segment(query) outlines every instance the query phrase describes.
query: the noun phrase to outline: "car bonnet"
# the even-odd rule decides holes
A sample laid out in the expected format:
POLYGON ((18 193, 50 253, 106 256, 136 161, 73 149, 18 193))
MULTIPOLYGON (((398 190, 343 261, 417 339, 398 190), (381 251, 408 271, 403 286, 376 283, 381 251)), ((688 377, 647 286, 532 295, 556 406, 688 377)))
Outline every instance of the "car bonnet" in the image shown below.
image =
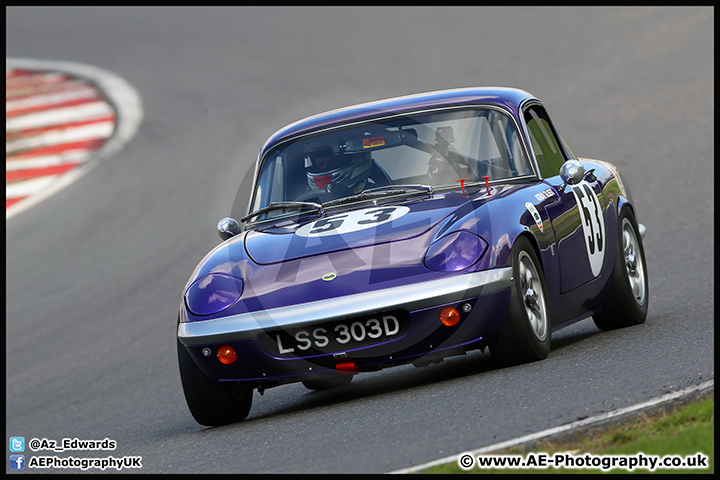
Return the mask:
POLYGON ((257 264, 269 264, 347 249, 364 247, 377 244, 408 239, 425 233, 461 206, 469 201, 468 195, 453 193, 436 195, 425 199, 381 204, 376 206, 370 203, 318 217, 311 217, 301 222, 293 222, 249 231, 246 237, 246 250, 251 259, 257 264))

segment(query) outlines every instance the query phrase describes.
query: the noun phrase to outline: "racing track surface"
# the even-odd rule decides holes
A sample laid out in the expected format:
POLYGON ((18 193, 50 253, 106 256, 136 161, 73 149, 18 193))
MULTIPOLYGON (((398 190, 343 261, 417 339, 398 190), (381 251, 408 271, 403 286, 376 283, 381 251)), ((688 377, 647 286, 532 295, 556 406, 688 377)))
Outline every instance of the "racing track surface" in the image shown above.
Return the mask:
POLYGON ((142 455, 143 473, 294 472, 387 472, 488 445, 639 402, 714 378, 714 237, 713 10, 709 8, 249 8, 232 9, 32 8, 6 8, 7 56, 79 62, 113 71, 134 86, 141 95, 145 117, 137 135, 123 150, 53 197, 7 221, 6 436, 117 440, 114 452, 72 452, 75 457, 142 455), (639 220, 649 228, 645 241, 650 279, 650 312, 646 325, 602 334, 589 319, 554 335, 552 352, 546 361, 507 369, 496 368, 488 355, 475 353, 423 369, 407 366, 359 376, 350 387, 316 394, 297 384, 257 393, 247 422, 210 430, 195 424, 184 403, 175 356, 175 325, 182 287, 198 260, 219 241, 214 225, 230 211, 236 190, 266 137, 283 125, 321 111, 392 96, 473 85, 516 86, 538 95, 577 155, 615 162, 634 194, 639 220))

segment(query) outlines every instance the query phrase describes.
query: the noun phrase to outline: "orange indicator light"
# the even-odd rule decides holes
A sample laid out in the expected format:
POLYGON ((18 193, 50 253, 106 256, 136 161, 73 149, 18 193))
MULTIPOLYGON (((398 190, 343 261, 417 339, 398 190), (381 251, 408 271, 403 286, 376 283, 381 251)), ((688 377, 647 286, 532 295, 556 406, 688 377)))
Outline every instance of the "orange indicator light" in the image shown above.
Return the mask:
POLYGON ((439 317, 441 322, 446 326, 451 327, 457 325, 460 320, 460 314, 458 310, 452 307, 446 307, 440 312, 439 317))
POLYGON ((222 345, 224 346, 219 347, 217 351, 217 356, 220 362, 224 364, 231 364, 236 361, 237 357, 237 353, 231 346, 227 345, 222 345))

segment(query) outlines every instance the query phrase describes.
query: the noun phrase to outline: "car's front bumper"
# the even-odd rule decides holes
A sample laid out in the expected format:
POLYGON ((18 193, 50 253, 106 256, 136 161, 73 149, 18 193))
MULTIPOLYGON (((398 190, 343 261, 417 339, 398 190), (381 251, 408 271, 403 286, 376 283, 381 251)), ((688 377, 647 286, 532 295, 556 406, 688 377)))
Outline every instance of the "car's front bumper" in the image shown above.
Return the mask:
POLYGON ((217 343, 252 338, 263 332, 292 327, 300 327, 328 321, 401 308, 409 312, 491 293, 511 287, 512 268, 501 268, 448 277, 442 279, 334 298, 313 302, 230 316, 218 319, 180 323, 178 329, 178 337, 185 346, 217 343))
POLYGON ((410 359, 430 353, 436 353, 480 340, 498 329, 505 317, 509 300, 509 288, 512 282, 512 268, 495 269, 451 276, 440 279, 290 306, 230 316, 218 319, 179 323, 177 337, 206 374, 217 380, 261 381, 333 371, 337 352, 327 352, 322 355, 279 355, 262 346, 265 338, 286 330, 312 327, 330 322, 399 310, 407 312, 408 329, 403 335, 380 343, 343 350, 340 355, 357 357, 365 367, 387 363, 402 363, 401 358, 410 359), (454 327, 446 327, 440 323, 437 316, 439 309, 449 305, 459 307, 468 302, 472 309, 462 313, 462 321, 454 327), (238 353, 238 360, 230 365, 221 364, 214 353, 216 346, 229 343, 238 353), (204 348, 210 348, 212 354, 208 356, 201 353, 204 348))

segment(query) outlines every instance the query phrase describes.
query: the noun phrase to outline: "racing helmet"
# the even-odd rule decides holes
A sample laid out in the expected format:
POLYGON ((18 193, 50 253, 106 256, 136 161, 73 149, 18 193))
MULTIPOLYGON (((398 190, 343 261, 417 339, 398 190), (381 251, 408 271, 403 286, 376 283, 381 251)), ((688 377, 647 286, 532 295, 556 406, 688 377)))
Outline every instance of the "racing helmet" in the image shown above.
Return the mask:
POLYGON ((340 185, 354 191, 364 187, 364 182, 369 176, 372 165, 372 158, 369 152, 364 152, 352 154, 335 153, 329 148, 317 148, 307 152, 306 157, 309 165, 306 169, 307 181, 311 189, 325 189, 329 184, 340 185))

